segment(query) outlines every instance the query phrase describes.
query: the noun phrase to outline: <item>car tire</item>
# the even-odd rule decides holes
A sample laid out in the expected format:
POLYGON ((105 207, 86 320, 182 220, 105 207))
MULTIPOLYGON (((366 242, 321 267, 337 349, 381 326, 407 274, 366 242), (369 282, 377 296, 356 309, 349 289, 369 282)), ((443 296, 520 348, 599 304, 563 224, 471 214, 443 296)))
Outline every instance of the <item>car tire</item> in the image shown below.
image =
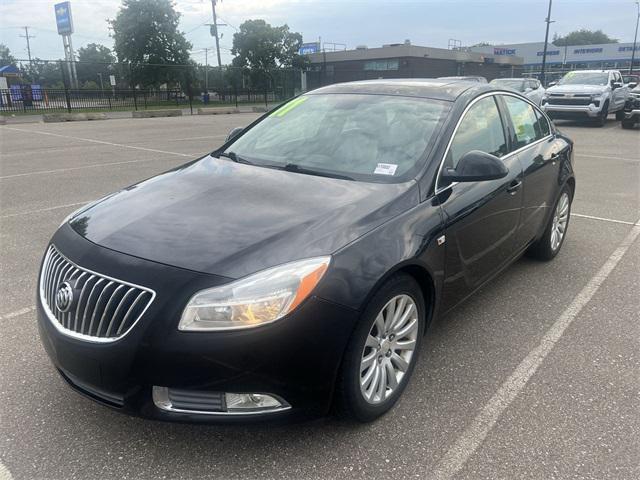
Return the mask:
POLYGON ((615 115, 616 121, 620 121, 624 120, 625 116, 625 113, 623 109, 619 110, 618 110, 615 115))
POLYGON ((599 116, 598 116, 596 120, 596 124, 598 127, 602 127, 606 124, 608 116, 609 103, 607 100, 603 106, 603 107, 599 116))
POLYGON ((552 260, 559 252, 566 237, 566 233, 569 225, 573 193, 571 188, 565 184, 554 206, 553 210, 542 235, 534 244, 530 246, 527 252, 528 256, 544 261, 552 260))
POLYGON ((383 415, 395 405, 407 385, 416 364, 424 332, 426 319, 426 310, 424 298, 421 290, 414 278, 406 274, 396 274, 383 284, 370 300, 359 321, 349 341, 342 363, 336 388, 335 407, 339 416, 361 422, 369 422, 383 415), (393 329, 393 313, 398 310, 397 324, 393 329), (401 322, 401 317, 409 312, 406 322, 401 322), (413 343, 413 350, 409 351, 406 347, 413 343), (384 331, 380 331, 377 325, 384 325, 384 331), (389 382, 382 385, 383 377, 389 382), (394 301, 393 311, 389 308, 394 301), (410 332, 406 335, 402 330, 410 332), (394 333, 402 336, 394 337, 394 333), (366 397, 370 389, 371 395, 366 397), (409 306, 411 301, 414 309, 409 306))
POLYGON ((621 123, 622 128, 627 129, 633 129, 636 123, 636 122, 633 118, 627 119, 626 118, 622 120, 621 123))

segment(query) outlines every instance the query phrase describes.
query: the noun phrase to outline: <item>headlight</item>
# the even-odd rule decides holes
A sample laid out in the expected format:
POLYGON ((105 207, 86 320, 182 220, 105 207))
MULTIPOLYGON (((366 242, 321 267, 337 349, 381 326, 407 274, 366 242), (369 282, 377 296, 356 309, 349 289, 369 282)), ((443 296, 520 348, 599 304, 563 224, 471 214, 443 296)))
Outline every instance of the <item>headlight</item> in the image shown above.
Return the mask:
POLYGON ((303 300, 309 296, 328 268, 330 257, 317 257, 293 262, 265 270, 225 285, 200 291, 191 298, 182 314, 178 328, 183 331, 204 331, 227 330, 251 328, 276 321, 295 309, 303 300))
POLYGON ((593 102, 601 99, 602 94, 601 93, 599 94, 592 94, 590 98, 590 101, 593 102))

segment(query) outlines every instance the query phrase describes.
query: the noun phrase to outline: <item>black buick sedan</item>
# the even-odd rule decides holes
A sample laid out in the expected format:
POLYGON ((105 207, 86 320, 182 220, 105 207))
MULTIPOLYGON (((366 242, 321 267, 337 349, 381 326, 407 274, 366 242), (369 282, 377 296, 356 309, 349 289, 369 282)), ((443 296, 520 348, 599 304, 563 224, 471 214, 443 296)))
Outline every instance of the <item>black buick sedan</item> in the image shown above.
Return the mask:
POLYGON ((525 252, 546 261, 556 256, 565 238, 575 186, 572 164, 573 145, 534 104, 518 94, 478 83, 444 80, 380 80, 333 85, 298 96, 241 130, 234 130, 225 144, 210 155, 121 190, 75 212, 58 228, 43 258, 38 287, 38 321, 42 341, 56 369, 72 388, 103 404, 128 412, 158 419, 190 421, 258 420, 325 414, 333 407, 357 420, 370 421, 388 411, 400 397, 412 374, 427 327, 433 319, 451 310, 525 252))

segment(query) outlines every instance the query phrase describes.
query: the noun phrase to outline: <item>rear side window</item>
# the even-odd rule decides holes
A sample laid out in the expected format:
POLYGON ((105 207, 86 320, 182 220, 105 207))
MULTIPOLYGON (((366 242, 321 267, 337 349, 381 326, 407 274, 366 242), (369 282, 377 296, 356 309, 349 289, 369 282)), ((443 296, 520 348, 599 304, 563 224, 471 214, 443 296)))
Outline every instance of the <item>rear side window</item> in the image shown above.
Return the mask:
POLYGON ((550 135, 551 131, 549 123, 542 113, 535 111, 536 115, 538 119, 538 123, 539 129, 543 138, 549 135, 550 135))
POLYGON ((503 96, 506 105, 509 112, 514 129, 514 137, 512 140, 512 150, 516 150, 536 141, 544 136, 538 123, 538 119, 532 106, 528 103, 515 97, 507 96, 503 96))
POLYGON ((450 147, 444 166, 450 168, 455 168, 460 158, 471 150, 477 150, 500 157, 506 154, 507 150, 503 125, 493 96, 481 99, 469 109, 459 125, 450 147))

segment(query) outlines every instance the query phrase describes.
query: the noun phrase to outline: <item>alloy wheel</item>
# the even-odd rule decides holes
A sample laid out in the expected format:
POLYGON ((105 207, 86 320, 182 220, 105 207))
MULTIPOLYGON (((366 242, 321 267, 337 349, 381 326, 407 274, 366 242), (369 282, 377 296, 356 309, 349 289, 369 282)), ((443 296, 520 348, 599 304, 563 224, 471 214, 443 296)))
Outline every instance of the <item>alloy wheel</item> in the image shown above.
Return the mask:
POLYGON ((554 252, 559 248, 565 234, 569 218, 569 196, 567 192, 563 192, 557 204, 552 223, 550 243, 551 248, 554 252))
POLYGON ((371 404, 378 404, 384 402, 398 387, 409 368, 414 355, 419 327, 419 319, 416 303, 409 295, 403 294, 392 297, 381 310, 376 317, 367 337, 360 363, 360 390, 365 400, 371 404))

